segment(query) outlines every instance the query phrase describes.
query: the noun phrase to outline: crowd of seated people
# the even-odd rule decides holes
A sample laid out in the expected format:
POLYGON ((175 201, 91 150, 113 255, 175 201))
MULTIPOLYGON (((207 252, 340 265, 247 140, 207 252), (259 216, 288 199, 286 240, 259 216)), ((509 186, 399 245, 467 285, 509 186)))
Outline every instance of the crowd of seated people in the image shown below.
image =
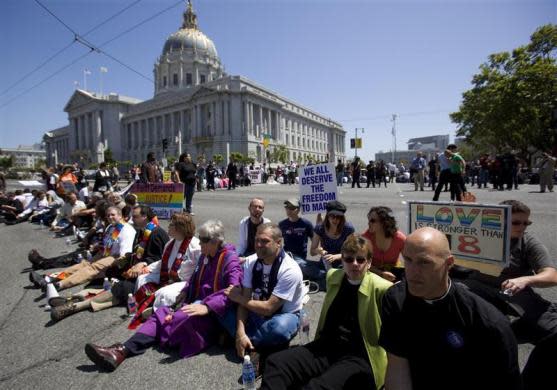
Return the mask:
POLYGON ((139 307, 128 326, 138 330, 127 340, 106 346, 87 343, 85 353, 99 369, 113 371, 128 358, 142 354, 153 345, 178 349, 179 357, 188 358, 217 343, 226 334, 233 340, 239 358, 249 353, 262 380, 262 389, 295 388, 372 388, 399 389, 442 388, 494 388, 494 383, 504 383, 506 388, 545 389, 550 371, 549 363, 557 345, 556 304, 542 300, 530 287, 557 286, 557 267, 541 243, 524 232, 529 222, 529 208, 517 201, 506 202, 513 207, 512 262, 499 278, 490 279, 456 266, 445 236, 430 228, 419 229, 406 237, 398 228, 392 209, 375 205, 367 212, 368 224, 360 235, 346 217, 347 207, 339 201, 328 202, 324 219, 319 214, 315 225, 299 216, 300 204, 294 197, 283 202, 287 218, 276 225, 264 217, 265 201, 254 197, 248 205, 249 215, 239 222, 239 243, 226 242, 223 223, 213 219, 196 226, 190 213, 174 213, 165 232, 151 208, 138 203, 134 194, 92 193, 86 205, 71 191, 62 198, 54 193, 20 191, 0 196, 3 222, 46 221, 56 232, 79 231, 79 247, 75 252, 45 259, 36 249, 28 255, 33 269, 28 278, 38 288, 46 288, 49 282, 58 291, 89 283, 84 289, 50 299, 51 318, 55 322, 86 309, 94 312, 126 303, 130 293, 139 307), (305 293, 304 278, 316 282, 325 295, 315 339, 307 345, 289 346, 300 326, 305 293), (487 380, 474 376, 458 383, 444 382, 419 355, 423 354, 450 371, 449 359, 456 359, 461 372, 485 371, 488 362, 492 362, 487 380), (535 347, 522 376, 518 368, 517 342, 532 342, 535 347), (502 300, 499 289, 513 290, 512 302, 502 300), (105 277, 113 280, 109 289, 99 287, 105 277), (506 315, 520 316, 512 325, 506 315), (524 309, 518 313, 510 309, 522 305, 524 309), (78 255, 86 260, 74 264, 78 255), (526 330, 536 328, 535 334, 526 330))

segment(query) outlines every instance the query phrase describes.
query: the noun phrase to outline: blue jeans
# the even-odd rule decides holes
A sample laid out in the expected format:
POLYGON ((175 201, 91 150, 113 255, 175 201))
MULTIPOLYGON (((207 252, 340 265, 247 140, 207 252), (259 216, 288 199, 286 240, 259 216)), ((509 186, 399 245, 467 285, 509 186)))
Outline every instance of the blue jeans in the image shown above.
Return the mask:
POLYGON ((297 262, 300 267, 302 271, 303 277, 306 280, 310 280, 315 282, 319 284, 320 291, 325 291, 326 287, 326 271, 324 266, 322 260, 316 261, 307 260, 298 256, 291 254, 291 257, 297 262))
POLYGON ((185 206, 186 212, 191 213, 192 211, 192 203, 193 197, 195 190, 195 184, 184 184, 184 192, 185 206))
POLYGON ((343 182, 342 180, 343 178, 343 173, 341 172, 337 172, 336 176, 337 180, 337 186, 342 186, 343 182))
MULTIPOLYGON (((249 312, 246 324, 246 333, 255 347, 267 347, 277 345, 286 344, 297 334, 299 326, 299 312, 293 313, 282 313, 276 314, 269 318, 262 317, 252 312, 249 312)), ((236 330, 236 313, 235 306, 226 312, 224 318, 220 319, 222 325, 231 336, 235 338, 236 330)))

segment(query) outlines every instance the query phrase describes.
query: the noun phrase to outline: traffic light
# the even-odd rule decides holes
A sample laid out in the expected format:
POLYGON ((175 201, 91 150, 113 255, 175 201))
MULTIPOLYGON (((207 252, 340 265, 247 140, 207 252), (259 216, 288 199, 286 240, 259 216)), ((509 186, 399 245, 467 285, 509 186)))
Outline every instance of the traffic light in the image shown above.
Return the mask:
POLYGON ((162 147, 163 151, 166 151, 168 148, 168 140, 169 139, 166 138, 162 139, 162 147))
POLYGON ((353 149, 355 148, 355 140, 356 139, 352 138, 350 140, 350 148, 353 149))

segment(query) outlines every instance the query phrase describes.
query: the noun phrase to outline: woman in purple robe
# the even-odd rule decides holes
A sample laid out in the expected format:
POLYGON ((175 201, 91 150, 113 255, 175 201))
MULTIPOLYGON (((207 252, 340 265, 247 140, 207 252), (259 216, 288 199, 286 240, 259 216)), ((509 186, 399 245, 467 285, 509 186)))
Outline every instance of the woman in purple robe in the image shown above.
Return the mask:
POLYGON ((157 345, 179 348, 180 357, 185 358, 197 354, 215 342, 220 326, 219 319, 223 318, 227 309, 233 303, 224 295, 224 289, 230 285, 241 285, 242 271, 234 246, 224 243, 224 227, 221 221, 209 220, 198 229, 202 255, 187 287, 180 293, 173 308, 161 307, 144 323, 132 337, 125 342, 103 347, 88 343, 85 347, 86 354, 98 367, 111 371, 117 368, 125 358, 144 353, 148 348, 157 345))

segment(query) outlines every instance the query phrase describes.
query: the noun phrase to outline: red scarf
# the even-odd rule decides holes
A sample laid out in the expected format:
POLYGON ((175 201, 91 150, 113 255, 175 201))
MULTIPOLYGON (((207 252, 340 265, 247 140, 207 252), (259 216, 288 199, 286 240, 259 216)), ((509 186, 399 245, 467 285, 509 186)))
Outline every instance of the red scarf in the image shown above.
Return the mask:
POLYGON ((168 262, 176 240, 173 239, 165 248, 161 261, 161 266, 159 282, 158 284, 152 282, 144 284, 135 294, 135 298, 138 306, 138 310, 128 326, 128 329, 135 329, 141 324, 142 320, 141 315, 147 308, 151 306, 155 298, 155 292, 160 288, 169 284, 170 278, 173 282, 179 280, 178 272, 182 263, 183 259, 191 241, 191 237, 183 240, 170 270, 168 268, 168 262))
POLYGON ((168 261, 171 253, 175 243, 174 238, 167 247, 164 252, 162 257, 161 264, 160 277, 159 286, 162 287, 168 284, 170 278, 174 281, 179 280, 178 273, 185 254, 189 245, 191 241, 191 238, 187 239, 185 238, 182 242, 179 249, 175 259, 169 272, 168 267, 168 261))

